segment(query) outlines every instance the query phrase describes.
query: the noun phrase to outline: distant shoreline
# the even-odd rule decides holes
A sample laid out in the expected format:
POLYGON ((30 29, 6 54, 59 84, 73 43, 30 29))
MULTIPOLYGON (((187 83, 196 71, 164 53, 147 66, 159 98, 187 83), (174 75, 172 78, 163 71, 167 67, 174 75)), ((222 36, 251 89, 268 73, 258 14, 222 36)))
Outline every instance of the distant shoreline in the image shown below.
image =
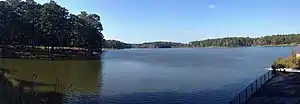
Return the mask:
MULTIPOLYGON (((170 47, 173 48, 238 48, 253 47, 286 47, 297 46, 297 44, 279 44, 277 45, 262 45, 248 46, 243 46, 229 47, 221 47, 217 46, 203 47, 170 47)), ((169 48, 125 48, 121 49, 113 48, 103 48, 102 50, 103 52, 113 50, 117 50, 132 49, 171 49, 169 48)))
POLYGON ((115 48, 119 49, 132 48, 225 48, 246 47, 254 47, 259 46, 263 47, 292 46, 299 44, 300 44, 300 33, 296 33, 298 34, 281 34, 266 36, 259 37, 255 38, 245 37, 229 37, 210 39, 191 41, 187 43, 176 42, 166 41, 160 41, 146 42, 137 44, 129 43, 125 43, 121 41, 115 40, 105 40, 103 48, 115 48))

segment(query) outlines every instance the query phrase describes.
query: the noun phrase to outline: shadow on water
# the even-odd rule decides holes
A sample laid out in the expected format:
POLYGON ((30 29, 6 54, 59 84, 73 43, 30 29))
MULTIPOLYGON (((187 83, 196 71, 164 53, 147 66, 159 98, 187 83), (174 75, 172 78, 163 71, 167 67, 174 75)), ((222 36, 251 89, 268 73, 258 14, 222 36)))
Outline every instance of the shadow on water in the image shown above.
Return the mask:
POLYGON ((95 99, 98 95, 102 84, 102 65, 101 61, 97 60, 81 60, 77 61, 73 60, 54 61, 42 60, 33 60, 11 59, 0 59, 0 104, 67 104, 79 103, 81 104, 90 103, 97 104, 99 100, 95 99))

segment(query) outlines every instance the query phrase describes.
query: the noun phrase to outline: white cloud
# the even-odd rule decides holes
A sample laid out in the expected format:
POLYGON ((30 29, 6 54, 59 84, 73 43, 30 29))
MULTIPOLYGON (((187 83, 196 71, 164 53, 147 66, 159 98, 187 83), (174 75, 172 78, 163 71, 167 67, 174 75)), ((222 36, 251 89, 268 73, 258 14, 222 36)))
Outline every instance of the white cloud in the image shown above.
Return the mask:
POLYGON ((212 4, 208 5, 208 8, 212 8, 210 9, 216 8, 216 5, 212 4))

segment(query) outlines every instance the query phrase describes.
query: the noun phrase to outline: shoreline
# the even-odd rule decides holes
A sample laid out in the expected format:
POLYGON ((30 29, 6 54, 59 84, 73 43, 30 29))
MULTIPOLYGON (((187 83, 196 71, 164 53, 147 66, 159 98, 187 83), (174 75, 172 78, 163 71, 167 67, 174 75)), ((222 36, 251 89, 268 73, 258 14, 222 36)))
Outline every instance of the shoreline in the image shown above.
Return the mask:
POLYGON ((297 46, 297 44, 282 44, 278 45, 262 45, 248 46, 244 46, 228 47, 220 47, 216 46, 206 47, 181 47, 165 48, 129 48, 119 49, 115 48, 113 49, 103 48, 102 51, 104 52, 114 50, 118 50, 133 49, 169 49, 184 48, 189 48, 193 49, 202 48, 240 48, 255 47, 288 47, 297 46))
POLYGON ((100 52, 92 51, 88 51, 84 49, 77 49, 76 47, 72 49, 66 48, 68 49, 51 49, 33 48, 27 48, 29 47, 24 48, 21 50, 18 49, 18 47, 0 47, 0 58, 16 59, 33 60, 97 60, 101 59, 101 57, 103 52, 101 49, 100 52))

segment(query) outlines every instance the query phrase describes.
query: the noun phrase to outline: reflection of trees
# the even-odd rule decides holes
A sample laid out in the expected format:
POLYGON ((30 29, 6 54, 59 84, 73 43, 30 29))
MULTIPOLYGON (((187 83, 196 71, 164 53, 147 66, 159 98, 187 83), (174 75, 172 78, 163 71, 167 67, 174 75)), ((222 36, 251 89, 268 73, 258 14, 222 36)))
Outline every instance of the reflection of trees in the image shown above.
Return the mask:
POLYGON ((40 103, 49 104, 60 104, 62 99, 64 95, 65 94, 53 91, 48 91, 46 92, 40 91, 36 88, 43 87, 53 87, 58 85, 53 85, 49 84, 23 80, 13 77, 14 72, 13 74, 10 70, 4 69, 1 68, 0 71, 0 94, 0 100, 1 104, 36 104, 40 103))
MULTIPOLYGON (((85 96, 86 95, 98 95, 100 91, 99 85, 102 85, 102 68, 101 61, 51 61, 19 60, 5 59, 1 59, 2 63, 1 62, 0 67, 3 67, 8 70, 0 71, 7 73, 15 73, 11 76, 14 76, 12 82, 17 82, 18 86, 22 87, 20 91, 25 92, 37 91, 38 96, 39 97, 35 99, 41 99, 45 98, 60 99, 56 97, 60 97, 64 95, 68 96, 68 98, 79 95, 85 96), (35 78, 33 74, 37 76, 35 78)), ((68 100, 65 97, 64 100, 68 100)), ((82 99, 85 100, 87 99, 82 99)))

